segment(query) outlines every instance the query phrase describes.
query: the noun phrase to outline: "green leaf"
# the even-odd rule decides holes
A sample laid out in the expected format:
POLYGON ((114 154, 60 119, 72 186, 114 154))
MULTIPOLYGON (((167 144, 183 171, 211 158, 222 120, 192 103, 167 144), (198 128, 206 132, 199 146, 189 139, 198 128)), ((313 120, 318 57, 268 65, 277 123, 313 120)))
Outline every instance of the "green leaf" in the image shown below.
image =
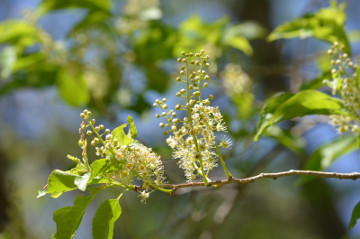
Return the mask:
POLYGON ((318 114, 325 115, 336 114, 340 114, 347 115, 347 112, 343 111, 344 106, 342 101, 336 98, 331 97, 321 92, 313 90, 305 90, 296 94, 286 93, 278 94, 268 99, 263 108, 260 114, 260 118, 259 122, 257 126, 256 134, 253 140, 257 141, 258 137, 270 126, 284 120, 307 115, 318 114))
POLYGON ((134 122, 130 114, 127 119, 127 121, 129 124, 129 130, 128 135, 130 135, 132 139, 136 139, 137 135, 137 130, 134 122))
MULTIPOLYGON (((21 72, 13 74, 10 81, 7 81, 0 85, 0 96, 10 93, 18 89, 27 88, 27 87, 38 88, 54 85, 56 81, 57 73, 56 69, 45 66, 42 66, 45 68, 39 70, 28 72, 21 72)), ((16 64, 16 62, 14 67, 15 69, 16 64)))
POLYGON ((109 199, 100 205, 100 206, 97 211, 93 220, 92 226, 93 226, 92 232, 93 236, 94 239, 111 239, 113 238, 113 234, 114 224, 121 214, 121 208, 118 199, 109 199))
POLYGON ((68 154, 67 157, 69 159, 78 164, 81 163, 81 160, 78 158, 68 154))
POLYGON ((349 225, 349 230, 353 228, 356 225, 357 221, 360 217, 360 202, 358 202, 355 206, 353 210, 349 225))
POLYGON ((289 38, 293 38, 298 37, 302 39, 310 37, 314 37, 320 40, 326 41, 332 43, 336 41, 345 45, 346 50, 349 54, 350 50, 350 45, 347 36, 345 32, 344 26, 346 19, 345 9, 345 5, 341 3, 338 7, 334 1, 333 1, 330 7, 322 9, 316 13, 312 14, 308 14, 303 17, 295 19, 280 26, 275 29, 268 37, 268 41, 273 41, 279 39, 289 38))
POLYGON ((71 191, 75 189, 77 189, 77 187, 74 182, 75 180, 78 175, 64 171, 63 171, 56 169, 50 175, 48 179, 48 187, 47 194, 52 194, 50 195, 54 198, 58 198, 63 192, 71 191))
POLYGON ((71 168, 72 169, 65 171, 73 174, 74 174, 78 176, 80 176, 88 172, 90 170, 82 163, 77 163, 75 167, 71 168))
POLYGON ((113 130, 111 133, 113 136, 112 141, 116 138, 121 146, 125 145, 129 145, 129 144, 133 143, 133 139, 127 135, 125 134, 124 129, 126 126, 126 124, 123 124, 113 130))
POLYGON ((74 183, 78 188, 79 190, 84 191, 85 191, 89 181, 91 173, 89 172, 81 176, 76 177, 74 181, 74 183))
POLYGON ((7 46, 7 47, 3 49, 0 55, 0 63, 1 67, 0 78, 5 79, 9 77, 13 71, 13 68, 15 63, 17 59, 16 51, 15 47, 11 46, 7 46))
POLYGON ((47 61, 46 56, 44 53, 40 52, 35 52, 37 53, 31 53, 33 54, 19 56, 14 65, 13 70, 14 72, 26 69, 33 71, 41 70, 47 63, 48 65, 47 67, 51 66, 47 61))
POLYGON ((91 175, 89 184, 105 183, 109 183, 111 181, 103 175, 106 175, 104 174, 111 173, 113 170, 110 160, 109 160, 105 158, 103 159, 98 159, 93 162, 90 167, 91 167, 91 175))
POLYGON ((111 12, 112 1, 110 0, 60 0, 62 1, 56 0, 44 0, 38 5, 37 10, 38 15, 43 15, 48 13, 52 11, 65 9, 74 8, 83 8, 91 10, 95 10, 107 12, 111 12))
POLYGON ((179 54, 180 50, 197 52, 204 47, 204 45, 210 44, 213 45, 219 45, 222 41, 225 26, 228 24, 230 19, 227 17, 223 17, 213 22, 207 22, 203 20, 201 16, 197 15, 193 15, 181 23, 179 28, 180 38, 177 43, 174 53, 179 54))
POLYGON ((253 50, 249 42, 245 37, 239 36, 233 36, 231 37, 225 41, 225 45, 226 44, 232 47, 242 51, 247 55, 249 56, 253 54, 253 50))
POLYGON ((237 26, 232 26, 234 27, 229 27, 224 30, 224 35, 223 33, 222 41, 224 44, 232 47, 242 51, 247 55, 252 55, 253 51, 253 50, 249 42, 245 37, 241 35, 237 26))
POLYGON ((105 169, 109 168, 109 165, 110 161, 108 159, 104 158, 102 159, 98 159, 96 160, 90 165, 91 169, 91 178, 94 178, 101 175, 104 171, 105 173, 105 169))
MULTIPOLYGON (((358 147, 357 137, 353 135, 348 135, 341 138, 334 140, 334 141, 322 146, 315 151, 305 163, 304 170, 309 170, 322 171, 330 166, 335 160, 344 155, 354 150, 358 147)), ((314 179, 314 177, 306 176, 301 176, 299 183, 305 183, 314 179)))
POLYGON ((103 32, 107 32, 108 28, 108 22, 112 16, 112 15, 106 12, 98 11, 89 11, 85 17, 75 25, 68 35, 70 35, 74 34, 79 31, 84 31, 90 29, 97 28, 101 30, 103 30, 103 32))
POLYGON ((110 183, 113 181, 105 176, 109 174, 116 172, 120 169, 123 162, 118 161, 114 159, 115 160, 103 158, 105 159, 98 159, 96 160, 90 165, 91 169, 91 175, 89 184, 104 183, 110 183))
POLYGON ((8 20, 0 23, 0 44, 7 43, 11 44, 16 46, 19 51, 22 51, 24 48, 33 44, 39 40, 39 36, 37 27, 34 25, 28 22, 26 22, 22 20, 8 20))
POLYGON ((86 105, 90 100, 90 93, 87 85, 86 80, 82 72, 78 72, 75 70, 65 68, 58 73, 57 82, 59 94, 68 104, 74 106, 78 107, 86 105))
POLYGON ((55 221, 57 228, 56 234, 52 238, 59 239, 66 239, 73 238, 74 235, 79 226, 80 225, 87 207, 92 200, 102 189, 96 188, 91 190, 89 196, 77 196, 74 202, 74 205, 61 208, 55 211, 53 216, 53 220, 55 221))

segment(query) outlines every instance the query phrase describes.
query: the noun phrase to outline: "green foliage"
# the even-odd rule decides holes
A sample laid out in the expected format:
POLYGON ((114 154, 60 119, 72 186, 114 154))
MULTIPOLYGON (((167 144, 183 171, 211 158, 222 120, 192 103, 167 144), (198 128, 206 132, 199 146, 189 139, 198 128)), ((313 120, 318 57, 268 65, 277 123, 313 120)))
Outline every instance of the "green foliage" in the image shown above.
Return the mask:
POLYGON ((346 52, 350 52, 350 46, 348 38, 346 34, 344 26, 346 19, 345 8, 345 4, 341 4, 337 7, 336 1, 332 1, 330 8, 324 8, 316 13, 312 14, 308 14, 301 18, 297 18, 278 27, 267 37, 269 41, 286 38, 293 38, 298 37, 302 39, 310 37, 314 37, 320 40, 326 41, 330 43, 337 42, 344 44, 346 48, 346 52))
POLYGON ((90 100, 90 93, 87 85, 86 80, 82 72, 69 72, 69 69, 65 69, 58 72, 57 79, 57 86, 59 91, 59 95, 70 105, 79 107, 82 106, 87 105, 90 100))
POLYGON ((287 119, 291 119, 297 117, 301 117, 307 115, 313 114, 330 115, 335 113, 340 114, 347 115, 348 113, 343 110, 344 106, 341 100, 329 96, 321 92, 313 90, 305 90, 296 94, 288 93, 277 94, 266 101, 260 114, 260 119, 257 126, 256 134, 254 140, 256 141, 260 135, 264 133, 267 128, 273 124, 275 124, 287 119))
POLYGON ((360 202, 358 202, 355 206, 353 210, 351 218, 349 224, 349 230, 353 228, 356 225, 357 221, 360 217, 360 202))
POLYGON ((113 234, 114 224, 121 214, 121 208, 119 203, 119 199, 108 199, 103 203, 101 204, 96 213, 94 217, 92 225, 93 225, 92 233, 94 239, 111 239, 113 238, 113 234))
POLYGON ((111 140, 113 141, 115 138, 119 141, 120 145, 128 145, 132 143, 133 141, 133 140, 130 136, 125 134, 124 131, 125 126, 126 128, 126 124, 123 124, 113 130, 111 134, 115 137, 111 140))
POLYGON ((204 47, 204 43, 214 47, 229 46, 239 50, 243 52, 247 55, 252 55, 253 50, 248 40, 261 37, 264 35, 265 30, 254 22, 250 22, 236 25, 230 23, 230 19, 226 17, 221 18, 211 23, 207 23, 198 15, 194 15, 182 23, 179 28, 180 36, 179 40, 175 49, 176 53, 182 50, 193 51, 198 51, 204 47))
POLYGON ((0 57, 0 63, 2 67, 2 71, 0 73, 0 79, 5 79, 9 77, 12 72, 14 64, 16 61, 17 56, 16 55, 16 50, 14 47, 8 46, 1 52, 0 57))
MULTIPOLYGON (((43 195, 48 194, 57 199, 62 193, 78 189, 84 192, 89 185, 100 184, 104 186, 88 188, 90 196, 77 196, 73 206, 61 208, 56 211, 53 218, 57 225, 57 231, 53 238, 73 238, 73 237, 81 222, 88 205, 95 196, 104 188, 113 185, 122 185, 108 177, 118 170, 117 164, 107 159, 99 159, 93 162, 90 166, 86 166, 86 160, 83 162, 77 158, 70 155, 67 157, 78 164, 75 167, 68 171, 54 170, 50 175, 48 180, 47 191, 40 191, 38 197, 45 196, 43 195)), ((93 223, 93 232, 94 238, 112 238, 114 223, 121 213, 121 209, 119 203, 120 198, 112 200, 107 200, 101 205, 96 214, 93 223)), ((118 140, 121 145, 127 145, 134 141, 129 136, 125 135, 123 129, 126 125, 125 124, 113 130, 112 135, 118 140)), ((130 115, 128 119, 132 132, 131 136, 136 136, 136 127, 130 115)), ((86 146, 86 143, 81 144, 86 146)))
MULTIPOLYGON (((318 148, 307 160, 304 166, 304 170, 309 170, 322 171, 328 168, 335 160, 348 153, 358 148, 357 138, 353 135, 349 135, 335 140, 318 148)), ((302 183, 308 182, 315 177, 303 176, 302 177, 299 182, 302 183)))
POLYGON ((127 119, 128 125, 129 123, 129 128, 128 135, 130 135, 132 139, 136 139, 137 135, 137 130, 134 122, 130 114, 127 119))
POLYGON ((63 1, 51 0, 44 0, 38 5, 37 10, 38 15, 43 15, 52 11, 60 10, 64 9, 73 8, 81 8, 88 9, 92 11, 102 11, 110 13, 112 4, 112 0, 70 0, 72 1, 67 0, 63 1))
MULTIPOLYGON (((146 84, 144 90, 152 89, 163 93, 169 88, 170 76, 163 66, 164 62, 175 57, 181 49, 195 50, 200 49, 205 45, 212 51, 220 51, 227 55, 232 48, 239 49, 249 56, 253 51, 248 40, 264 36, 264 29, 252 21, 239 24, 231 24, 227 17, 211 23, 206 23, 198 16, 191 17, 182 22, 178 28, 171 26, 162 20, 162 12, 155 2, 147 3, 137 3, 129 1, 123 5, 115 4, 110 0, 77 0, 71 1, 43 0, 29 16, 23 20, 9 20, 0 23, 0 31, 4 33, 0 37, 0 44, 8 45, 7 51, 2 52, 0 76, 7 82, 0 84, 0 96, 7 94, 19 89, 29 87, 36 88, 52 86, 57 88, 59 95, 67 104, 78 107, 87 106, 103 112, 109 105, 118 103, 120 90, 134 90, 127 89, 128 85, 123 79, 123 72, 129 66, 133 67, 143 73, 146 78, 146 84), (42 19, 46 15, 61 10, 70 10, 75 11, 78 9, 85 10, 84 17, 78 21, 68 33, 65 41, 56 41, 45 31, 38 26, 37 21, 42 19), (94 59, 89 59, 90 54, 94 59)), ((151 106, 143 97, 144 92, 138 91, 129 105, 124 105, 129 109, 142 113, 151 106)))
POLYGON ((54 170, 50 175, 48 181, 48 187, 47 194, 50 194, 52 197, 57 198, 64 192, 71 191, 77 189, 77 187, 74 182, 75 180, 79 175, 74 174, 69 172, 58 170, 54 170))
POLYGON ((74 205, 61 208, 54 212, 53 219, 56 223, 57 227, 57 231, 53 238, 56 239, 66 239, 73 238, 77 229, 80 225, 87 207, 92 200, 102 189, 96 188, 91 190, 90 191, 90 195, 86 196, 77 196, 74 202, 74 205))
POLYGON ((0 39, 0 44, 6 43, 11 44, 15 46, 18 52, 22 52, 25 48, 32 45, 40 40, 39 32, 36 26, 28 22, 20 20, 8 20, 0 23, 0 32, 2 32, 0 39))

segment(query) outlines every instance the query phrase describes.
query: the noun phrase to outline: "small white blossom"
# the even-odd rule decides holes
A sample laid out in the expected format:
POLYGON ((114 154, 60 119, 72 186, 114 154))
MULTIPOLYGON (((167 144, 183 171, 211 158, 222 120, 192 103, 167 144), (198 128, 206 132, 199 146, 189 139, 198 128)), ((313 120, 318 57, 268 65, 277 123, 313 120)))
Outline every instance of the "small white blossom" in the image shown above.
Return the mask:
POLYGON ((150 194, 144 190, 145 191, 140 192, 139 198, 140 197, 141 198, 140 202, 141 200, 141 203, 146 204, 146 199, 150 197, 149 196, 150 194))

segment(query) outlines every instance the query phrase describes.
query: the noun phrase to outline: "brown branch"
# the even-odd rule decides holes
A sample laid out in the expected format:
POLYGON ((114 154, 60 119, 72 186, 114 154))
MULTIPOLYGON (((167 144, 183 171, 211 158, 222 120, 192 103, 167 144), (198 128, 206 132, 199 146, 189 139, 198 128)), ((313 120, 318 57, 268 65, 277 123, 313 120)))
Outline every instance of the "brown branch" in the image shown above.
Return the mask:
MULTIPOLYGON (((355 180, 360 178, 360 172, 347 173, 327 172, 320 171, 304 170, 290 170, 288 171, 279 172, 273 173, 261 173, 255 176, 243 178, 235 178, 213 181, 209 181, 209 186, 220 187, 227 184, 231 184, 235 183, 242 184, 247 184, 252 183, 258 180, 266 178, 271 178, 275 180, 280 177, 295 176, 312 176, 322 178, 350 179, 355 180)), ((193 183, 175 184, 163 184, 163 188, 169 189, 173 189, 175 191, 180 188, 199 187, 205 187, 205 182, 191 182, 193 183)))

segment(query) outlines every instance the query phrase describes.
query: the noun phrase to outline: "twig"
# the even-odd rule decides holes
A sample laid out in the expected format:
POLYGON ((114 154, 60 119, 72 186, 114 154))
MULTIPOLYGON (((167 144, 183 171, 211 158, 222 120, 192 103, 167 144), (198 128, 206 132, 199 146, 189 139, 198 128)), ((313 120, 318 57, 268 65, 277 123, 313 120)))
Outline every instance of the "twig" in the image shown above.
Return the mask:
MULTIPOLYGON (((287 171, 272 173, 261 173, 255 176, 243 178, 235 178, 213 181, 209 181, 209 186, 219 187, 228 184, 238 183, 239 184, 247 184, 252 183, 258 180, 266 178, 271 178, 275 180, 280 177, 295 176, 313 176, 321 178, 329 178, 346 179, 350 179, 355 180, 360 178, 360 172, 347 173, 327 172, 320 171, 304 170, 291 170, 287 171)), ((164 184, 162 188, 172 189, 175 191, 180 188, 197 187, 205 187, 205 182, 191 182, 193 183, 175 184, 164 184)))

